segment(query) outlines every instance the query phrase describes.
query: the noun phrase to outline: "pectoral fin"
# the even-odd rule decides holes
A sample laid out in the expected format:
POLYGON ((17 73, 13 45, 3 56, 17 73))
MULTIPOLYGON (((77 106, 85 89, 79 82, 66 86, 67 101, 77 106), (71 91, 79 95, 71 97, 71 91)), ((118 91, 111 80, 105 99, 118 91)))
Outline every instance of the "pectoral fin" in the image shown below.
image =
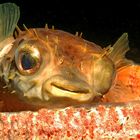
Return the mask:
POLYGON ((20 16, 20 11, 18 6, 13 3, 3 3, 5 4, 0 4, 0 42, 7 38, 8 37, 12 35, 13 35, 14 30, 16 26, 20 16))
POLYGON ((123 33, 122 35, 116 42, 112 47, 112 49, 111 53, 108 54, 110 55, 108 55, 114 63, 117 69, 119 69, 125 67, 129 65, 132 65, 133 63, 134 62, 125 58, 126 53, 129 49, 129 48, 128 34, 127 33, 123 33))

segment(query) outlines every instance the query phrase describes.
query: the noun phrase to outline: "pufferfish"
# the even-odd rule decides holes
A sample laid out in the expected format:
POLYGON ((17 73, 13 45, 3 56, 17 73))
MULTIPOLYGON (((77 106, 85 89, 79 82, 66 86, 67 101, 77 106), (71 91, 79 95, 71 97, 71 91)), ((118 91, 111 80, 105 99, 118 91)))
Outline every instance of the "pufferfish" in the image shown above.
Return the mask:
POLYGON ((66 32, 59 30, 44 28, 35 28, 27 29, 25 26, 25 31, 21 31, 17 26, 18 21, 20 16, 20 12, 19 7, 12 3, 5 3, 0 5, 0 76, 2 80, 6 83, 6 85, 16 91, 16 94, 21 98, 32 102, 37 99, 44 103, 52 102, 65 102, 90 103, 95 101, 99 96, 101 101, 113 101, 117 100, 122 101, 137 100, 139 96, 134 96, 134 94, 129 87, 130 86, 122 81, 121 78, 127 72, 123 72, 124 70, 129 71, 133 68, 137 67, 134 62, 127 59, 125 57, 126 52, 129 50, 128 38, 128 34, 124 33, 116 42, 113 46, 109 45, 107 48, 103 48, 96 44, 88 41, 84 39, 80 36, 76 36, 66 32), (13 35, 15 28, 18 32, 18 35, 13 35), (125 96, 127 98, 122 98, 125 96))

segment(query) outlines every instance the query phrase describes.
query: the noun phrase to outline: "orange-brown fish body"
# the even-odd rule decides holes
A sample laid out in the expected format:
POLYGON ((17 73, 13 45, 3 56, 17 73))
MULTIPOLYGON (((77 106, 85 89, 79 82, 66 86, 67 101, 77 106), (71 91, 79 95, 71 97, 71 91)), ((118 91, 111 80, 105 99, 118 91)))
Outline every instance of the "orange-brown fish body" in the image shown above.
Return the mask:
MULTIPOLYGON (((30 29, 21 32, 14 42, 13 47, 9 53, 11 58, 15 58, 16 65, 20 75, 20 79, 24 79, 27 84, 28 81, 28 84, 34 82, 33 89, 37 85, 44 86, 46 90, 50 90, 50 92, 47 91, 43 98, 39 95, 43 95, 39 91, 37 93, 31 90, 23 95, 30 99, 38 97, 42 100, 54 99, 59 101, 59 99, 65 97, 69 99, 85 102, 90 101, 90 102, 97 96, 101 96, 105 94, 103 97, 103 101, 115 102, 119 102, 139 99, 132 93, 128 92, 129 87, 122 82, 119 86, 120 89, 116 92, 116 83, 123 81, 127 78, 129 79, 129 76, 123 73, 124 69, 128 72, 133 66, 128 66, 119 69, 115 68, 115 65, 107 53, 103 56, 105 52, 101 47, 93 43, 89 42, 85 40, 80 37, 73 35, 63 31, 45 28, 39 28, 37 29, 30 29), (18 49, 19 53, 29 51, 31 46, 38 47, 41 56, 44 56, 41 60, 44 66, 39 69, 32 71, 28 70, 27 73, 22 67, 21 61, 17 60, 21 58, 16 56, 15 57, 15 53, 18 48, 22 48, 22 46, 27 48, 27 50, 23 48, 23 50, 18 49), (103 72, 106 67, 111 67, 109 73, 109 78, 105 78, 109 84, 108 88, 104 90, 102 87, 106 83, 99 77, 95 77, 97 72, 92 73, 96 68, 99 73, 101 77, 103 73, 103 78, 107 76, 107 71, 103 72), (96 80, 103 83, 99 85, 104 92, 95 91, 96 87, 97 86, 93 84, 97 82, 96 80), (96 63, 98 59, 102 59, 103 63, 97 67, 96 63), (95 93, 88 97, 88 91, 93 93, 95 93), (53 91, 51 86, 55 86, 57 89, 53 91), (85 92, 82 98, 80 91, 85 92), (48 81, 49 78, 49 82, 44 84, 44 81, 48 81), (45 97, 47 93, 50 96, 45 97), (59 89, 63 89, 59 91, 59 89)), ((25 84, 24 88, 22 89, 19 87, 18 88, 21 93, 27 85, 25 84)))

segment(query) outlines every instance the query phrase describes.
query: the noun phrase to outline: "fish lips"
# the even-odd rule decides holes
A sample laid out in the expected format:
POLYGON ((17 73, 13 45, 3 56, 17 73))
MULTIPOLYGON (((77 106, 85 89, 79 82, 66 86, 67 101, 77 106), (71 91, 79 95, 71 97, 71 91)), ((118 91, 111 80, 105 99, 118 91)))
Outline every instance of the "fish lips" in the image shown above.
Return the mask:
POLYGON ((97 95, 92 89, 89 85, 89 84, 82 80, 78 79, 75 79, 77 80, 67 78, 61 75, 56 75, 52 77, 44 82, 42 89, 42 95, 44 99, 45 100, 49 100, 51 98, 68 98, 74 100, 76 100, 80 102, 83 102, 91 100, 97 95))

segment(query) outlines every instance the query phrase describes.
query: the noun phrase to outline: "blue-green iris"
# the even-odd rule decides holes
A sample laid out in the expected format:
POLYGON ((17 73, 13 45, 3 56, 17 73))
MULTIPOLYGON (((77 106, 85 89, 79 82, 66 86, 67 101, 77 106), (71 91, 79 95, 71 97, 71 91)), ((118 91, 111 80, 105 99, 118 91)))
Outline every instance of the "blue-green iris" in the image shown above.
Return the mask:
POLYGON ((34 68, 37 64, 37 62, 35 58, 29 53, 24 53, 21 58, 21 63, 22 67, 24 70, 28 70, 34 68))

